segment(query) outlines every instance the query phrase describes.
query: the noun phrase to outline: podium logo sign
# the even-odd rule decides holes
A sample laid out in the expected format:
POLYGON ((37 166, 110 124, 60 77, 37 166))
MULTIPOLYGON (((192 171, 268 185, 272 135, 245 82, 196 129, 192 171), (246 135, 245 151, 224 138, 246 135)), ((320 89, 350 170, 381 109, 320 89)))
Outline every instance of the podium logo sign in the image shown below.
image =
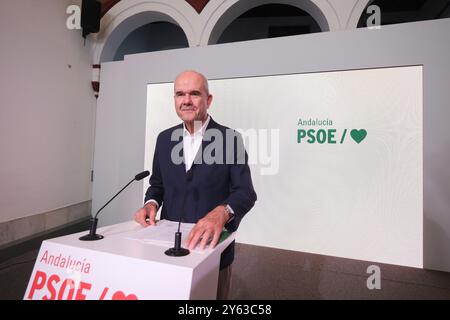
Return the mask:
MULTIPOLYGON (((61 246, 55 249, 44 243, 41 248, 25 295, 24 299, 35 300, 102 300, 106 299, 117 300, 138 300, 138 296, 131 290, 123 287, 120 283, 109 283, 111 278, 103 276, 101 270, 104 268, 94 262, 95 258, 85 256, 71 250, 62 250, 61 246)), ((101 261, 107 264, 112 262, 102 256, 101 261)))

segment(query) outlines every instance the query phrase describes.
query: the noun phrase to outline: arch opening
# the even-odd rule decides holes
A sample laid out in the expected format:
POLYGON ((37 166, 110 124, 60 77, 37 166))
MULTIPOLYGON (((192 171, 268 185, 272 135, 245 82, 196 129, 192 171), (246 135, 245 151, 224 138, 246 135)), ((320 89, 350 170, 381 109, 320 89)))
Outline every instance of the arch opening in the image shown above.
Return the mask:
POLYGON ((186 36, 181 28, 177 25, 163 21, 156 22, 153 22, 140 27, 130 33, 122 42, 115 53, 113 61, 124 60, 124 55, 140 53, 167 50, 172 49, 185 48, 189 46, 186 36))
POLYGON ((230 23, 219 37, 216 43, 223 43, 270 38, 321 32, 321 30, 314 18, 305 11, 295 6, 284 4, 275 4, 271 3, 255 7, 243 13, 230 23))
POLYGON ((146 11, 129 17, 120 23, 111 33, 106 41, 100 56, 100 63, 105 62, 123 60, 124 55, 128 54, 148 52, 178 48, 188 47, 188 40, 186 34, 174 19, 160 12, 146 11))
POLYGON ((219 43, 219 37, 222 44, 225 41, 231 42, 238 41, 260 39, 269 37, 269 26, 271 37, 318 32, 330 31, 330 24, 329 19, 332 19, 327 6, 321 8, 312 0, 249 0, 243 1, 231 0, 224 3, 218 17, 213 19, 202 38, 201 43, 208 45, 219 43), (239 29, 237 26, 233 33, 237 35, 235 41, 224 40, 228 35, 223 35, 225 31, 229 32, 233 25, 241 23, 245 26, 239 29), (252 19, 258 22, 253 24, 247 21, 252 19), (238 33, 249 34, 246 38, 238 33), (258 23, 261 30, 257 30, 258 23), (257 28, 253 32, 252 28, 257 28), (260 34, 265 32, 265 36, 260 34))

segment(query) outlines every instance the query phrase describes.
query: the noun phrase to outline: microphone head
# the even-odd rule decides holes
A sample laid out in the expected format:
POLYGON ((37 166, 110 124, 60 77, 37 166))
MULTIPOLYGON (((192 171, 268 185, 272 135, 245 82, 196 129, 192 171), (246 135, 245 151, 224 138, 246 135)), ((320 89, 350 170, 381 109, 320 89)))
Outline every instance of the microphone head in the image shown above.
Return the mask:
POLYGON ((139 181, 145 178, 150 175, 149 171, 144 171, 140 173, 135 176, 135 180, 139 181))

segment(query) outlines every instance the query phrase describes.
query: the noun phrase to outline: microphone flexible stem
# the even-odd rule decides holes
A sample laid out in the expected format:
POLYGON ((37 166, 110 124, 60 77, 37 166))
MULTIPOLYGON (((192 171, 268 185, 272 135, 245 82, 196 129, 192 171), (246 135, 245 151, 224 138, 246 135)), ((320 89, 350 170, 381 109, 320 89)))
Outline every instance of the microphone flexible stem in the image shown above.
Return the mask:
POLYGON ((184 216, 185 204, 186 194, 187 190, 187 186, 186 186, 183 194, 182 207, 181 206, 182 210, 182 211, 180 215, 178 226, 178 231, 176 232, 180 233, 180 230, 181 222, 184 216))
POLYGON ((98 210, 94 218, 94 219, 97 218, 98 215, 100 211, 104 208, 119 194, 129 185, 136 179, 133 179, 119 191, 115 194, 113 198, 112 198, 102 207, 98 210))

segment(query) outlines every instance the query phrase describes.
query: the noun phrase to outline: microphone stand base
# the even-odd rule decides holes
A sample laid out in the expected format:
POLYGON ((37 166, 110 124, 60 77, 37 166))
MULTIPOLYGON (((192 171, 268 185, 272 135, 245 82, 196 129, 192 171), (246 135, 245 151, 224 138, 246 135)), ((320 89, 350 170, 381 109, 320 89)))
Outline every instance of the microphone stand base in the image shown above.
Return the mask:
POLYGON ((94 217, 90 219, 91 223, 91 227, 90 230, 88 234, 79 238, 79 240, 84 241, 93 241, 100 240, 104 238, 103 236, 96 233, 98 220, 96 217, 94 217))
POLYGON ((104 238, 104 236, 98 234, 90 235, 92 234, 87 234, 87 235, 80 237, 79 240, 86 241, 93 241, 100 240, 104 238))
POLYGON ((190 252, 188 249, 182 248, 179 249, 171 248, 165 251, 165 255, 177 257, 183 256, 185 256, 191 253, 190 252))

